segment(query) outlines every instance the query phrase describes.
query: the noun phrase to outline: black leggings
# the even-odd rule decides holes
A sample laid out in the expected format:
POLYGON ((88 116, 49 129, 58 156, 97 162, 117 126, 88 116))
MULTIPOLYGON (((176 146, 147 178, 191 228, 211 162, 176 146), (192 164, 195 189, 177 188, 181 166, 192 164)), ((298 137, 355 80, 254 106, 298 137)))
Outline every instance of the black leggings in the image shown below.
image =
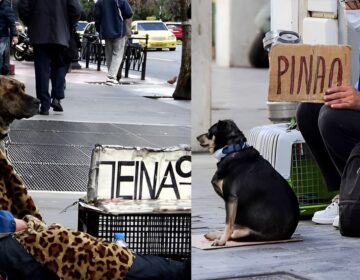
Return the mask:
POLYGON ((332 109, 326 105, 313 103, 301 103, 297 110, 297 120, 298 126, 315 159, 319 166, 329 191, 338 191, 340 186, 341 176, 350 153, 354 146, 360 142, 360 111, 339 109, 332 109))

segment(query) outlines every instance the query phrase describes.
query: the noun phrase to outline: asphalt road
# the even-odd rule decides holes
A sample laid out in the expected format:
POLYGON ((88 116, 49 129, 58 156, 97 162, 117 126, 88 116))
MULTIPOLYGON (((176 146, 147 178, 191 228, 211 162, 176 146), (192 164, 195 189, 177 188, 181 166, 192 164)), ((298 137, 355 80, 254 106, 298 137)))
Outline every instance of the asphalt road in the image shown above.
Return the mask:
POLYGON ((166 49, 159 51, 149 50, 147 56, 147 60, 146 77, 154 79, 163 80, 165 81, 179 74, 181 62, 182 46, 178 45, 175 51, 170 51, 166 49))

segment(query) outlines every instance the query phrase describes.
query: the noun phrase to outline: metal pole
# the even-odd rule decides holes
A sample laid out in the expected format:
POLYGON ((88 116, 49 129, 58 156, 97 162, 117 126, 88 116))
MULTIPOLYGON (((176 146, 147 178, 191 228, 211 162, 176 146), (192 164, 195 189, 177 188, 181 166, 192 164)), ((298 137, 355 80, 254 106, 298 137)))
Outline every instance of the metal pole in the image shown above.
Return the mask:
POLYGON ((146 34, 145 46, 144 51, 144 55, 142 68, 141 75, 141 80, 145 80, 146 66, 147 54, 148 38, 148 34, 146 34))
POLYGON ((127 43, 126 48, 126 52, 125 69, 125 78, 128 78, 129 74, 130 62, 131 46, 131 38, 130 38, 127 43))

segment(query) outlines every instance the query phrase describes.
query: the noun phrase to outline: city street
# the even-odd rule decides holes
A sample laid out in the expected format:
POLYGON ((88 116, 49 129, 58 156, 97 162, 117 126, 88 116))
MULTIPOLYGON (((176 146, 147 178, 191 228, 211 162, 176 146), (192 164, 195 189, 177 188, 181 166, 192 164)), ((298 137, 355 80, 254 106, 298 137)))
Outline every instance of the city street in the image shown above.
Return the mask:
MULTIPOLYGON (((85 195, 90 164, 91 151, 95 144, 103 144, 146 147, 165 147, 184 144, 189 145, 191 128, 190 121, 190 101, 174 101, 171 97, 176 85, 167 84, 166 80, 178 74, 180 66, 181 47, 174 51, 150 52, 145 82, 140 80, 140 73, 130 71, 130 78, 121 80, 123 84, 113 87, 102 84, 106 79, 106 69, 103 65, 101 71, 96 71, 95 64, 90 64, 89 70, 85 68, 85 64, 81 61, 82 69, 73 70, 67 76, 66 98, 62 102, 65 111, 57 114, 51 110, 49 116, 37 115, 28 120, 15 121, 11 127, 10 137, 9 156, 18 172, 22 177, 41 210, 47 223, 57 222, 72 228, 77 228, 77 207, 71 207, 65 214, 59 212, 85 195), (156 71, 163 68, 167 71, 156 71)), ((35 96, 35 86, 33 62, 15 62, 15 78, 25 82, 27 94, 35 96)))

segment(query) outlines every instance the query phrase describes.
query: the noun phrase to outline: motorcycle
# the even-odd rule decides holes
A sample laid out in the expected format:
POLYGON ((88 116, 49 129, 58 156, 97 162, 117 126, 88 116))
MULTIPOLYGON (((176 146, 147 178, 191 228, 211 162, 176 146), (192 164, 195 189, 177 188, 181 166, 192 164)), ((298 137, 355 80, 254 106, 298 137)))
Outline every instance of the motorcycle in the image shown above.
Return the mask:
POLYGON ((30 40, 28 36, 25 32, 20 32, 18 35, 18 45, 17 43, 14 47, 14 57, 17 61, 21 61, 25 60, 28 61, 32 61, 33 59, 34 54, 33 53, 33 48, 30 44, 30 40))

